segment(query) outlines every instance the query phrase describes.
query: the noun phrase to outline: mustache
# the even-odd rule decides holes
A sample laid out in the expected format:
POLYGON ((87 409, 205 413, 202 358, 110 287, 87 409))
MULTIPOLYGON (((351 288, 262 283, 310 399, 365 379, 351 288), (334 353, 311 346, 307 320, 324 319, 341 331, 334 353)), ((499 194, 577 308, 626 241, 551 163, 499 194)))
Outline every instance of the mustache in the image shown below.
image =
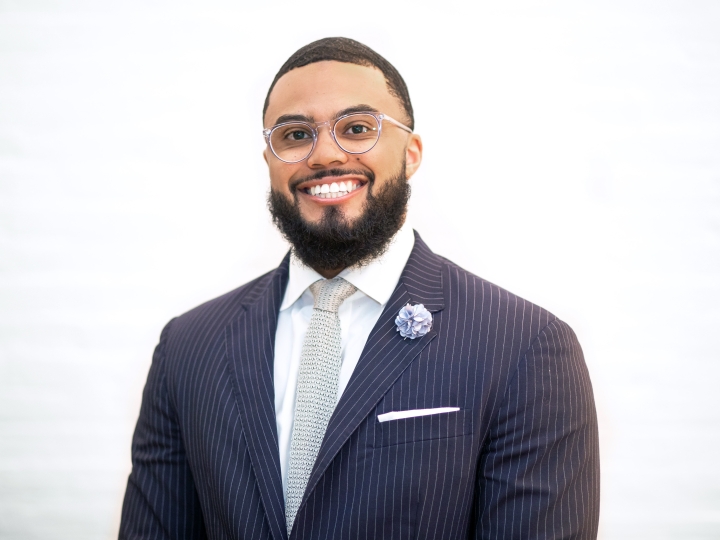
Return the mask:
POLYGON ((333 176, 356 175, 364 176, 371 184, 375 179, 375 175, 370 171, 355 169, 349 169, 334 168, 330 169, 326 169, 320 170, 310 175, 291 181, 289 185, 289 188, 292 193, 296 192, 297 186, 305 182, 319 180, 326 177, 333 176))

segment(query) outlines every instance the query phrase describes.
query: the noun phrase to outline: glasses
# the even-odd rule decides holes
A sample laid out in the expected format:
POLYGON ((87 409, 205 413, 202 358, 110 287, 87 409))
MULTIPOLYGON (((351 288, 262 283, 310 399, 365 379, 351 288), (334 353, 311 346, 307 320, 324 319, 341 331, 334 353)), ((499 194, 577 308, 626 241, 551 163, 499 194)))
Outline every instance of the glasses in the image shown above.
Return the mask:
POLYGON ((344 115, 334 120, 317 123, 303 122, 297 121, 281 123, 263 130, 264 137, 273 154, 280 160, 286 163, 297 163, 304 160, 310 156, 317 142, 319 128, 324 125, 329 126, 331 136, 340 149, 349 154, 362 154, 371 150, 377 143, 381 134, 383 121, 387 121, 408 132, 413 133, 410 128, 386 115, 378 113, 363 112, 344 115))

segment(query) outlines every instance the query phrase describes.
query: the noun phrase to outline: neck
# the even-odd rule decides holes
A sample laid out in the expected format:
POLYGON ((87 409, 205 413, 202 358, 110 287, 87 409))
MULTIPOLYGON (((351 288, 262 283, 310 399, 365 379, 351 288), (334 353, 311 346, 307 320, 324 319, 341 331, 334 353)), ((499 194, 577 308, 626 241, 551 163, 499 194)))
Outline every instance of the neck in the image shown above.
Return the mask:
POLYGON ((330 269, 328 269, 312 268, 322 276, 327 279, 331 279, 337 276, 344 268, 330 269))

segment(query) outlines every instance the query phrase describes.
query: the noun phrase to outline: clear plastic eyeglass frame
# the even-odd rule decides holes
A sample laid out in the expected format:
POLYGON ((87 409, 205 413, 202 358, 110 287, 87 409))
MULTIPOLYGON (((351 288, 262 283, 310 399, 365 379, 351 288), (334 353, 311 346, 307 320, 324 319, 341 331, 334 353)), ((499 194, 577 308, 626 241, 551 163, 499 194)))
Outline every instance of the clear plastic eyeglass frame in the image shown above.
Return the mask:
POLYGON ((383 121, 388 121, 393 124, 409 133, 413 133, 412 129, 389 116, 381 113, 367 112, 360 111, 344 115, 332 120, 315 123, 296 121, 284 122, 262 130, 267 144, 276 158, 286 163, 298 163, 308 159, 314 150, 317 142, 319 129, 322 125, 330 127, 330 135, 337 146, 344 152, 351 154, 363 154, 368 152, 373 149, 379 140, 382 132, 383 121), (358 152, 345 149, 338 141, 335 134, 335 129, 338 123, 345 119, 359 115, 368 115, 372 116, 377 120, 378 126, 378 132, 375 141, 369 149, 358 152), (312 145, 305 157, 294 161, 289 161, 281 158, 276 152, 272 145, 271 140, 272 133, 277 129, 292 124, 298 124, 307 126, 312 134, 313 138, 312 145))

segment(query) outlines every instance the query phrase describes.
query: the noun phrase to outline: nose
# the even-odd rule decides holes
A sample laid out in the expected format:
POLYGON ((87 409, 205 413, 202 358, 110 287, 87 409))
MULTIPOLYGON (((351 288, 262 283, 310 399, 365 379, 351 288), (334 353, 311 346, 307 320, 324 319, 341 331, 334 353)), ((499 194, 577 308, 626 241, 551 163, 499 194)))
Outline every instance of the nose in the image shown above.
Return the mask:
POLYGON ((311 154, 307 159, 307 165, 311 168, 325 168, 334 165, 347 163, 348 159, 348 155, 337 145, 331 134, 332 126, 326 125, 324 126, 319 126, 316 144, 311 154))

